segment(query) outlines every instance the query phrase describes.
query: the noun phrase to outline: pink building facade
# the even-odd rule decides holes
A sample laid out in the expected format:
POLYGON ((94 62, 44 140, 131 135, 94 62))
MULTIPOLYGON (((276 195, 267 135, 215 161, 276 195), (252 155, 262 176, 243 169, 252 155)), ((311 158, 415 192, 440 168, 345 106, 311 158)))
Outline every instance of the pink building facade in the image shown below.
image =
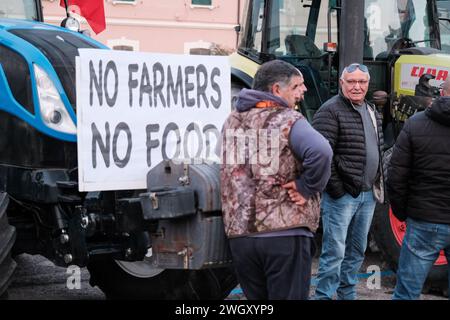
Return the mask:
MULTIPOLYGON (((206 53, 214 47, 232 51, 236 48, 238 34, 235 29, 239 22, 244 4, 244 0, 105 0, 106 29, 97 35, 91 32, 93 38, 115 49, 167 53, 206 53)), ((45 22, 59 25, 65 16, 65 10, 59 6, 59 0, 42 0, 45 22)), ((90 29, 85 20, 81 18, 82 24, 82 29, 90 29)))

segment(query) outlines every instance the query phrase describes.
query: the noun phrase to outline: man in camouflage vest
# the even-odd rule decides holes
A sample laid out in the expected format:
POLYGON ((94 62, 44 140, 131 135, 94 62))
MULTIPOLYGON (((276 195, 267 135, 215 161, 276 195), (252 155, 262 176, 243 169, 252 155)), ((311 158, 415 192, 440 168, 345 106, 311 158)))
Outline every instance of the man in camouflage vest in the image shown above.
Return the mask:
POLYGON ((248 299, 308 299, 311 274, 311 261, 315 249, 313 235, 318 226, 320 211, 320 193, 325 187, 330 176, 332 152, 328 141, 310 126, 304 117, 294 109, 297 103, 302 100, 306 89, 301 72, 290 64, 279 60, 275 60, 262 65, 255 76, 252 90, 243 89, 240 93, 234 110, 225 122, 222 134, 222 153, 221 182, 222 206, 225 230, 230 242, 230 247, 237 276, 244 293, 248 299))

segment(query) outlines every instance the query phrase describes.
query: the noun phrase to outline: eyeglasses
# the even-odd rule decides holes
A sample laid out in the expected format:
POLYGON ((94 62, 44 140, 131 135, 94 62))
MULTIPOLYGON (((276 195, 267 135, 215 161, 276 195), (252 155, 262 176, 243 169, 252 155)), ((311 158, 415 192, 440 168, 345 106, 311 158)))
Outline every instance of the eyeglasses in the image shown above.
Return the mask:
POLYGON ((361 86, 367 85, 369 81, 367 80, 351 80, 341 79, 343 80, 351 86, 354 87, 355 87, 357 83, 358 84, 361 86))
POLYGON ((346 67, 345 69, 347 73, 351 73, 355 71, 358 67, 362 72, 367 73, 369 72, 368 67, 363 64, 354 63, 346 67))

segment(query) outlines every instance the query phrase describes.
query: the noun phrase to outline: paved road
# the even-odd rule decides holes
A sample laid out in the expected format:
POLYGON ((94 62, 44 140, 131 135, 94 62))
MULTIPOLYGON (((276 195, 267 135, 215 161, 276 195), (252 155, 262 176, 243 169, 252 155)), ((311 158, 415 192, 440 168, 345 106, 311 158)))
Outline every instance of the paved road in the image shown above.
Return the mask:
MULTIPOLYGON (((70 275, 66 273, 67 268, 56 267, 48 260, 40 256, 32 256, 24 254, 16 257, 18 266, 15 276, 9 290, 9 299, 20 300, 101 300, 106 299, 101 291, 96 287, 89 286, 89 272, 85 269, 81 269, 81 282, 80 289, 73 289, 71 290, 67 288, 67 280, 70 275)), ((361 270, 360 279, 357 289, 359 299, 364 300, 390 300, 395 282, 395 274, 383 268, 378 254, 369 254, 366 259, 361 270), (379 286, 376 278, 368 270, 369 266, 380 267, 381 275, 379 279, 379 286)), ((236 287, 232 292, 228 298, 232 300, 240 299, 245 299, 240 288, 236 287)), ((434 294, 423 294, 421 298, 424 300, 443 300, 447 298, 434 294)), ((312 285, 311 291, 313 293, 318 262, 315 258, 313 262, 312 285)))

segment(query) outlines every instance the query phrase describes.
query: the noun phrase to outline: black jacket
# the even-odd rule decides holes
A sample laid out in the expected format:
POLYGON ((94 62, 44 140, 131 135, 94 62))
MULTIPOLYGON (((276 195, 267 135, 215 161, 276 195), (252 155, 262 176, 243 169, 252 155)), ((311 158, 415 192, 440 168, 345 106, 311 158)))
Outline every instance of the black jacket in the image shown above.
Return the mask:
POLYGON ((436 100, 430 108, 411 117, 406 122, 396 141, 388 170, 387 191, 393 211, 396 217, 402 221, 409 217, 435 223, 450 224, 450 97, 441 97, 436 100))
MULTIPOLYGON (((341 94, 333 97, 323 104, 316 113, 312 123, 314 128, 322 134, 329 141, 334 153, 331 170, 331 177, 326 187, 326 191, 332 198, 338 198, 349 192, 354 198, 359 195, 362 189, 364 168, 365 168, 366 159, 365 136, 362 118, 360 114, 352 105, 350 101, 341 94)), ((377 124, 380 158, 380 163, 377 181, 378 185, 381 185, 381 192, 384 197, 384 192, 381 165, 383 140, 382 121, 381 116, 371 104, 366 101, 367 105, 375 114, 377 124)), ((378 201, 383 201, 377 197, 378 201)))

